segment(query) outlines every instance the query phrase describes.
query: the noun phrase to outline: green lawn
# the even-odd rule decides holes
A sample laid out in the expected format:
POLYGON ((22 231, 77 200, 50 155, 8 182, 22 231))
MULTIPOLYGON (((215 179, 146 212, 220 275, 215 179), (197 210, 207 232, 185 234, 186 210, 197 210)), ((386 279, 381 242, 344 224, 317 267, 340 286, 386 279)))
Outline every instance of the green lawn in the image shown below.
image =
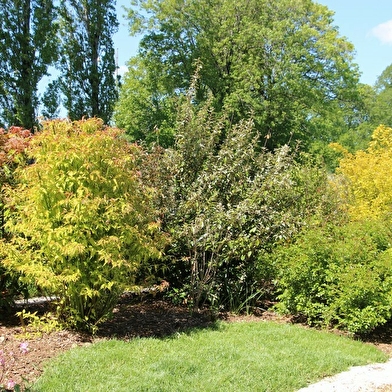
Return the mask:
POLYGON ((373 346, 329 333, 307 329, 293 325, 268 322, 244 322, 242 323, 218 323, 216 328, 194 331, 187 334, 183 333, 166 339, 136 339, 128 342, 115 340, 101 341, 87 347, 76 348, 51 361, 43 375, 34 386, 33 391, 52 392, 68 392, 88 391, 92 392, 137 391, 159 392, 222 391, 269 391, 273 392, 286 391, 294 391, 325 376, 331 375, 347 369, 351 366, 385 361, 388 357, 373 346))

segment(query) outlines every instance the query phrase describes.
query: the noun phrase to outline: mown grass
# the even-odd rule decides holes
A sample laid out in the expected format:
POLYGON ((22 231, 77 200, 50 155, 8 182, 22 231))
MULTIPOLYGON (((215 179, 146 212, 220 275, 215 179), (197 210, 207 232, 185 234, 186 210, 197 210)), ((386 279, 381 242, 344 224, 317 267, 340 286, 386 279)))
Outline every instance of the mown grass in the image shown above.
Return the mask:
POLYGON ((164 339, 136 339, 128 342, 115 340, 100 341, 88 347, 76 348, 62 355, 51 362, 33 388, 35 392, 127 391, 169 392, 215 391, 294 391, 325 376, 331 375, 347 369, 351 366, 385 361, 387 356, 372 346, 330 333, 306 329, 292 325, 269 322, 246 322, 242 323, 218 323, 215 328, 184 333, 164 339))

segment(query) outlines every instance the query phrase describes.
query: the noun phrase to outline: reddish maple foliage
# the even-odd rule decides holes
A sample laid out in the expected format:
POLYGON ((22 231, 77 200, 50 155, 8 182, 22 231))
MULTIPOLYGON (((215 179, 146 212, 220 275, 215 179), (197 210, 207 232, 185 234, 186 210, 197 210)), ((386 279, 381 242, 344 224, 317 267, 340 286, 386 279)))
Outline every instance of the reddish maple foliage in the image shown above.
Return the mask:
POLYGON ((5 164, 9 165, 15 163, 16 157, 20 154, 24 153, 29 144, 32 137, 32 133, 28 130, 21 127, 11 126, 6 130, 0 127, 0 166, 3 166, 5 164))

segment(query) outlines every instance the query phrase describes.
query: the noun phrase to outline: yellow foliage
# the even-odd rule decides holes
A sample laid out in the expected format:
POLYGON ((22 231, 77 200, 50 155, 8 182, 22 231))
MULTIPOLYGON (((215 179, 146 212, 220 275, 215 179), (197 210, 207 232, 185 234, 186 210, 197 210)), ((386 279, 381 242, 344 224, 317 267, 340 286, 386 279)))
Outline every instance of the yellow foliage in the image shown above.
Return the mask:
POLYGON ((74 326, 91 327, 109 313, 119 293, 134 279, 141 264, 153 258, 158 258, 165 243, 165 236, 161 234, 158 218, 151 199, 152 191, 144 183, 140 173, 140 166, 142 162, 142 151, 138 146, 127 143, 120 130, 104 126, 101 119, 89 119, 75 122, 59 120, 44 123, 42 131, 34 135, 28 149, 33 164, 17 169, 18 186, 8 189, 6 209, 9 239, 0 241, 0 256, 5 266, 21 274, 61 299, 62 318, 75 317, 74 326))
POLYGON ((348 190, 348 209, 351 219, 356 220, 365 219, 371 217, 379 217, 391 211, 392 203, 392 128, 383 126, 379 126, 374 132, 367 151, 359 151, 354 154, 348 154, 341 160, 337 172, 342 174, 346 179, 348 190))
POLYGON ((331 149, 340 154, 344 156, 347 156, 349 153, 347 149, 340 144, 338 143, 330 143, 329 146, 331 149))
POLYGON ((381 150, 389 150, 389 152, 392 152, 392 128, 384 126, 385 125, 380 125, 373 133, 372 135, 372 139, 369 145, 368 151, 374 153, 381 150))

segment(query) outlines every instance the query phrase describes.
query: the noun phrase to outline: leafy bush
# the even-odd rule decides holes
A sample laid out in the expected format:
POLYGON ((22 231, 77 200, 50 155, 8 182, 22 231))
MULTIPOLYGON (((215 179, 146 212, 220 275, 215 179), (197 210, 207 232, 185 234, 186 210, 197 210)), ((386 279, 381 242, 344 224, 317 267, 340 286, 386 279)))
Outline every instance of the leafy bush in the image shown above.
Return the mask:
POLYGON ((278 309, 283 312, 305 317, 310 325, 336 326, 354 333, 365 333, 384 323, 392 317, 392 232, 388 221, 350 222, 343 226, 329 225, 312 229, 304 232, 293 245, 282 247, 276 253, 279 270, 279 284, 280 292, 278 309))
POLYGON ((340 162, 338 170, 345 180, 342 189, 347 195, 348 208, 351 219, 356 220, 367 219, 370 217, 380 217, 391 212, 392 204, 392 178, 391 174, 392 160, 392 128, 383 126, 379 126, 373 133, 371 141, 368 148, 364 151, 358 151, 354 154, 347 154, 340 162))
POLYGON ((151 190, 144 185, 139 168, 142 155, 139 148, 126 142, 119 130, 105 127, 99 118, 76 122, 54 121, 45 123, 42 131, 34 137, 30 151, 34 164, 16 171, 20 185, 8 190, 6 227, 11 239, 0 244, 4 265, 22 274, 28 279, 33 279, 38 286, 59 297, 58 312, 60 317, 74 327, 93 329, 111 311, 123 289, 132 285, 140 264, 151 256, 159 256, 159 250, 164 238, 159 231, 159 223, 151 205, 151 190))
POLYGON ((190 89, 189 95, 180 108, 177 123, 177 138, 174 148, 151 153, 150 179, 160 191, 160 204, 164 228, 171 233, 171 243, 167 252, 168 268, 165 278, 176 287, 189 287, 189 300, 197 310, 205 301, 213 305, 239 310, 253 304, 270 289, 270 283, 274 273, 270 259, 264 256, 277 244, 292 238, 311 216, 314 220, 328 203, 324 189, 327 183, 326 172, 308 158, 285 145, 272 153, 263 148, 263 142, 255 131, 251 119, 232 125, 228 118, 216 114, 209 103, 199 106, 195 105, 194 89, 190 89))
MULTIPOLYGON (((32 136, 31 132, 20 127, 11 126, 8 130, 0 129, 0 187, 2 191, 0 201, 0 237, 5 239, 6 235, 4 228, 5 221, 4 210, 3 189, 7 186, 15 186, 14 170, 19 166, 26 164, 27 157, 25 152, 30 142, 32 136)), ((3 265, 0 259, 0 308, 9 308, 16 296, 22 294, 27 297, 28 288, 25 284, 20 281, 20 274, 11 271, 3 265)))

